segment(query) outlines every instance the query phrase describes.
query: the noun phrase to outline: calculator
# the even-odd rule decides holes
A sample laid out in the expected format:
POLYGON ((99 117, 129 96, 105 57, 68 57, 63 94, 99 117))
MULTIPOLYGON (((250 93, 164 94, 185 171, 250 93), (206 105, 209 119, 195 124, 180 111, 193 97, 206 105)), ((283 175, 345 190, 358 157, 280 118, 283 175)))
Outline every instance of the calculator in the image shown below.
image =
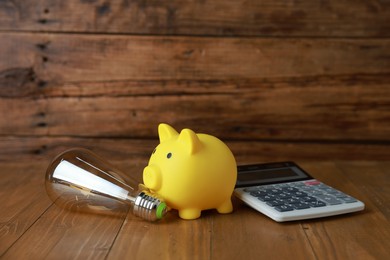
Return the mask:
POLYGON ((277 162, 273 163, 246 165, 238 166, 238 174, 236 186, 234 191, 234 195, 251 207, 278 222, 291 221, 323 217, 353 212, 364 210, 364 203, 351 196, 325 184, 318 180, 313 178, 294 162, 277 162))

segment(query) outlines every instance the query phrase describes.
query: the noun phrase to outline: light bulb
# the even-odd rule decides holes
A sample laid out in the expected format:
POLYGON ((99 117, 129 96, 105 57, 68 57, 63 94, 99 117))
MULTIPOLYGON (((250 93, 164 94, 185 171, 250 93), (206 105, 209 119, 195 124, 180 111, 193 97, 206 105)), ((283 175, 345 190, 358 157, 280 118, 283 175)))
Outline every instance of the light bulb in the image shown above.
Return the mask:
POLYGON ((49 166, 46 173, 45 182, 46 190, 51 200, 58 206, 75 211, 90 212, 104 214, 112 214, 116 212, 126 212, 131 208, 134 215, 150 221, 154 221, 163 218, 167 211, 167 207, 164 201, 155 194, 151 193, 147 188, 129 176, 114 167, 102 158, 87 149, 78 148, 74 148, 64 152, 57 156, 49 166))

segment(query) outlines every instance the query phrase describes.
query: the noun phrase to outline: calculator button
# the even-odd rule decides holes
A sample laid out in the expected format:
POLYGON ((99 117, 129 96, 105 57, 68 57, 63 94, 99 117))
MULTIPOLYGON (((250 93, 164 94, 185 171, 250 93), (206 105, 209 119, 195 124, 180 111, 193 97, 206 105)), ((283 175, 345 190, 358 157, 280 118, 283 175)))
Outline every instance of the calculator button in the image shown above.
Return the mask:
POLYGON ((281 199, 285 199, 293 197, 292 196, 292 194, 288 193, 279 193, 281 194, 277 194, 277 197, 281 199))
POLYGON ((312 195, 322 195, 325 193, 323 191, 319 190, 313 190, 309 191, 307 190, 306 192, 311 194, 312 195))
POLYGON ((342 201, 338 199, 335 198, 335 197, 327 195, 318 195, 317 198, 328 204, 333 205, 342 204, 342 201))
POLYGON ((332 194, 336 194, 340 192, 336 190, 331 188, 320 188, 321 190, 327 193, 332 194))
POLYGON ((312 207, 322 207, 326 206, 326 203, 325 203, 321 201, 311 201, 307 203, 312 207))
POLYGON ((307 202, 311 202, 316 201, 318 200, 314 197, 310 196, 305 196, 307 197, 302 197, 301 200, 307 202))
POLYGON ((311 186, 304 186, 299 188, 301 189, 299 190, 304 191, 310 191, 314 190, 315 187, 311 186))
POLYGON ((287 205, 282 205, 280 206, 276 206, 275 208, 277 211, 282 212, 291 211, 295 209, 291 206, 287 205))
POLYGON ((250 195, 254 196, 255 197, 263 196, 267 195, 267 192, 263 191, 253 191, 249 193, 251 194, 250 195))
POLYGON ((321 182, 316 180, 313 180, 304 182, 306 184, 304 185, 312 186, 321 184, 321 182))
POLYGON ((337 192, 339 193, 332 193, 332 195, 338 198, 340 198, 351 197, 339 191, 337 192))
POLYGON ((268 195, 262 196, 258 196, 258 199, 265 202, 268 201, 276 200, 278 198, 274 195, 270 194, 268 195))
POLYGON ((291 185, 289 186, 300 187, 305 186, 305 184, 301 182, 294 182, 289 184, 291 185))
POLYGON ((280 200, 274 200, 270 201, 267 201, 266 204, 273 207, 278 206, 284 205, 284 202, 280 200))
MULTIPOLYGON (((288 197, 292 197, 293 195, 293 193, 291 192, 284 192, 281 194, 283 194, 288 197)), ((280 194, 279 193, 279 195, 280 195, 280 194)))
POLYGON ((271 189, 264 190, 267 192, 273 194, 279 194, 283 192, 282 189, 273 188, 271 189))
POLYGON ((333 189, 333 188, 329 186, 322 183, 317 186, 316 187, 316 188, 323 189, 333 189))
POLYGON ((310 208, 310 205, 307 203, 303 202, 303 203, 292 204, 291 206, 295 209, 299 210, 304 209, 310 208))
POLYGON ((304 197, 308 195, 307 193, 298 191, 297 192, 293 192, 292 195, 298 197, 304 197))
POLYGON ((290 198, 286 199, 282 199, 284 203, 285 202, 287 204, 292 204, 301 203, 301 201, 299 199, 295 198, 290 198))
POLYGON ((339 198, 346 203, 350 203, 357 202, 357 200, 352 197, 341 197, 343 198, 339 198))
POLYGON ((282 190, 286 192, 297 192, 300 190, 294 187, 283 187, 282 190))

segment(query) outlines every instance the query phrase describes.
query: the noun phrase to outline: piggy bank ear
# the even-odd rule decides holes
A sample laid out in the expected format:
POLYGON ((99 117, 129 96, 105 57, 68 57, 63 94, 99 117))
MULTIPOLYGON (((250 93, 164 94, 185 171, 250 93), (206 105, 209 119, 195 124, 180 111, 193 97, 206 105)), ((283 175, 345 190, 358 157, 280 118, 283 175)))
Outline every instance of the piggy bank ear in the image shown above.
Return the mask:
POLYGON ((190 155, 191 154, 194 154, 200 150, 202 146, 202 144, 199 139, 195 132, 189 129, 183 129, 180 134, 178 140, 184 147, 184 149, 188 151, 190 155))
POLYGON ((178 135, 178 133, 174 128, 167 124, 166 124, 163 123, 158 126, 158 131, 160 142, 160 143, 164 142, 164 141, 172 138, 173 137, 178 135))

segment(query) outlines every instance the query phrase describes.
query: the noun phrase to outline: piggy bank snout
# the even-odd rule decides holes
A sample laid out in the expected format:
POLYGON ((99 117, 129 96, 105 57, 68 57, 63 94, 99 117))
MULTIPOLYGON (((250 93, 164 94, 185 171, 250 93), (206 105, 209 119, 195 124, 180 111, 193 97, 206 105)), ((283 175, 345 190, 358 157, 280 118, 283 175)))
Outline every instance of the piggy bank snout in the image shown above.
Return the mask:
POLYGON ((160 189, 161 185, 161 173, 160 169, 157 166, 151 165, 144 167, 143 176, 143 181, 146 186, 147 187, 152 190, 156 191, 160 189))

